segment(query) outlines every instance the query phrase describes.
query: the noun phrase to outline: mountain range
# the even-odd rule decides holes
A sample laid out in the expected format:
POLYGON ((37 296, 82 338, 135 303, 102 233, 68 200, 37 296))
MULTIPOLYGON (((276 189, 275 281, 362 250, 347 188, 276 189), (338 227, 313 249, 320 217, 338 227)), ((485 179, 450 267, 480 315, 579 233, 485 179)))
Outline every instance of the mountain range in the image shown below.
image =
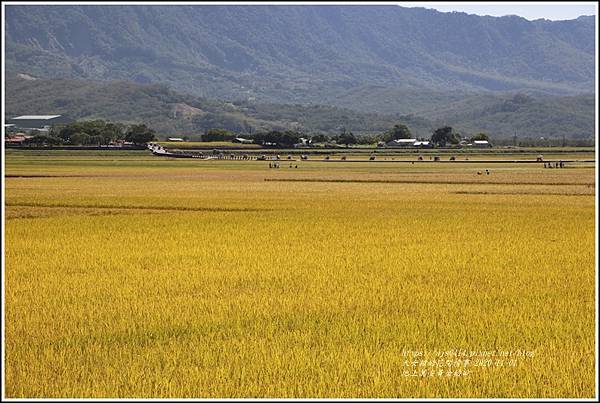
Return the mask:
MULTIPOLYGON (((244 110, 219 109, 219 113, 231 113, 257 127, 300 124, 308 129, 326 131, 347 124, 336 122, 326 128, 301 116, 322 104, 331 115, 347 115, 374 122, 377 116, 382 122, 355 131, 375 131, 393 120, 412 118, 417 131, 448 122, 469 131, 486 130, 499 136, 508 136, 519 130, 594 137, 595 47, 595 17, 585 16, 569 21, 528 20, 515 16, 485 17, 460 13, 442 13, 428 9, 391 6, 73 6, 7 5, 6 9, 6 72, 16 83, 7 94, 21 99, 7 99, 7 110, 23 113, 23 94, 35 95, 35 81, 15 77, 35 77, 56 89, 70 81, 76 88, 105 86, 115 93, 119 83, 133 93, 162 85, 188 102, 164 102, 191 106, 195 103, 243 105, 244 110), (287 110, 287 117, 269 115, 273 120, 259 118, 249 110, 287 110)), ((170 116, 173 106, 140 106, 145 111, 129 118, 141 120, 153 114, 170 116)), ((196 130, 201 126, 167 125, 171 131, 196 130)), ((78 117, 98 116, 93 109, 86 115, 79 108, 78 117)), ((92 108, 102 100, 89 99, 92 108)), ((102 97, 91 90, 86 97, 102 97)))

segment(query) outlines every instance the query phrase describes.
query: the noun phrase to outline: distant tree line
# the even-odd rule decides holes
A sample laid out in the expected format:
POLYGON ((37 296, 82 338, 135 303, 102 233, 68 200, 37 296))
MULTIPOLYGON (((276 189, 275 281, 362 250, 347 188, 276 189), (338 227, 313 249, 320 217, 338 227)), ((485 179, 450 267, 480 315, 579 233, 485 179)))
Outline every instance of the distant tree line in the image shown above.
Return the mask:
POLYGON ((42 145, 59 145, 63 144, 72 145, 105 145, 114 144, 120 142, 128 142, 138 145, 153 141, 156 137, 155 132, 144 124, 139 124, 127 125, 120 123, 115 123, 102 120, 95 120, 91 121, 77 121, 67 124, 53 126, 48 134, 43 134, 35 133, 32 137, 25 140, 25 144, 42 145))
MULTIPOLYGON (((202 142, 233 141, 239 137, 259 145, 283 148, 290 148, 297 144, 330 146, 339 145, 348 147, 352 145, 371 145, 401 139, 417 138, 406 124, 398 123, 388 130, 380 134, 370 135, 357 135, 343 127, 338 128, 340 134, 332 135, 317 133, 309 134, 295 130, 277 130, 259 131, 252 133, 237 134, 224 128, 212 128, 205 131, 199 138, 202 142)), ((25 140, 24 144, 37 145, 106 145, 126 142, 139 145, 152 141, 156 139, 156 132, 143 124, 134 124, 128 125, 121 123, 102 120, 92 120, 88 121, 77 121, 67 124, 53 126, 47 135, 34 132, 32 137, 25 140)), ((532 146, 594 146, 594 139, 575 139, 534 137, 520 137, 522 138, 503 139, 497 141, 497 145, 532 146)), ((429 139, 435 147, 457 146, 462 141, 491 140, 486 133, 481 132, 474 135, 465 135, 448 126, 443 126, 432 131, 429 139)), ((428 140, 422 137, 417 140, 428 140)))
MULTIPOLYGON (((384 133, 377 135, 357 135, 343 127, 339 128, 340 133, 336 135, 328 135, 321 133, 309 135, 301 132, 289 130, 282 131, 274 130, 264 132, 248 133, 239 136, 247 140, 251 140, 256 144, 280 147, 290 147, 304 141, 311 144, 338 145, 348 146, 353 145, 370 145, 382 142, 386 143, 394 140, 416 138, 407 125, 398 123, 384 133)), ((440 147, 459 144, 461 140, 473 141, 478 140, 489 140, 489 136, 483 132, 470 137, 462 135, 449 126, 444 126, 433 131, 430 139, 433 144, 440 147)), ((221 128, 214 128, 206 131, 201 137, 201 141, 207 142, 218 141, 232 141, 237 137, 235 133, 221 128)))

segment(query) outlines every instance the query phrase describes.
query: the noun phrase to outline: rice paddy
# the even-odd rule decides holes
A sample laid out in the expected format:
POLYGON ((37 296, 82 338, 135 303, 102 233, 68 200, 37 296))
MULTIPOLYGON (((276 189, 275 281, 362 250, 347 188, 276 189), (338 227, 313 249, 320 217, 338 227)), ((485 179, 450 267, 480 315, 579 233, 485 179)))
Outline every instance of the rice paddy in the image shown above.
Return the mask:
POLYGON ((546 169, 540 164, 480 163, 421 163, 296 161, 271 170, 266 161, 177 160, 150 156, 145 152, 6 152, 5 200, 5 377, 6 397, 488 397, 595 397, 595 164, 571 162, 565 169, 546 169))

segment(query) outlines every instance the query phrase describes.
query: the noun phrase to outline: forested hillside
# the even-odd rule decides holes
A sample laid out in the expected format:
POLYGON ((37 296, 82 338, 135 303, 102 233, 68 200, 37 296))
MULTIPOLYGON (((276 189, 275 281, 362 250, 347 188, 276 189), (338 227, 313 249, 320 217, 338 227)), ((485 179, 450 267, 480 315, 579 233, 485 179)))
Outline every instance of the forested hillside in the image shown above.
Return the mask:
POLYGON ((515 16, 497 18, 393 6, 119 6, 11 6, 6 6, 6 65, 9 72, 32 74, 36 76, 134 81, 141 83, 163 83, 183 92, 229 100, 258 100, 264 102, 328 104, 383 113, 407 113, 436 106, 447 97, 454 98, 454 92, 527 91, 567 94, 594 91, 594 18, 588 16, 569 21, 526 20, 515 16))
POLYGON ((39 79, 29 76, 8 76, 6 84, 6 105, 5 116, 9 118, 21 114, 65 114, 74 119, 107 119, 128 123, 147 123, 161 134, 195 135, 211 128, 224 128, 239 133, 244 133, 275 129, 291 129, 314 133, 336 134, 345 129, 358 134, 376 134, 384 132, 397 123, 406 124, 417 136, 428 137, 434 128, 449 124, 466 134, 484 131, 496 138, 506 138, 516 134, 527 137, 547 137, 594 138, 594 95, 583 95, 568 97, 551 96, 535 97, 526 94, 476 96, 450 100, 442 107, 418 114, 383 114, 359 112, 353 110, 323 105, 277 104, 248 101, 229 102, 183 94, 172 90, 164 85, 65 79, 39 79))

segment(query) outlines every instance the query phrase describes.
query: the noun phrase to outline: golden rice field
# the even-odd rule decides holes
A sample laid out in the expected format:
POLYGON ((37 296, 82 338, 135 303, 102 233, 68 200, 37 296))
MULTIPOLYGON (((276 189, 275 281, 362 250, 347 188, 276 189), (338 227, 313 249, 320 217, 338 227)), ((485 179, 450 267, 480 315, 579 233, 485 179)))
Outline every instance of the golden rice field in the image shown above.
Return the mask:
POLYGON ((29 151, 6 154, 5 197, 5 396, 10 397, 595 397, 595 165, 573 163, 562 169, 545 169, 539 164, 395 163, 298 162, 298 168, 268 169, 267 162, 172 160, 141 153, 29 151), (476 175, 476 171, 491 169, 491 175, 476 175))

